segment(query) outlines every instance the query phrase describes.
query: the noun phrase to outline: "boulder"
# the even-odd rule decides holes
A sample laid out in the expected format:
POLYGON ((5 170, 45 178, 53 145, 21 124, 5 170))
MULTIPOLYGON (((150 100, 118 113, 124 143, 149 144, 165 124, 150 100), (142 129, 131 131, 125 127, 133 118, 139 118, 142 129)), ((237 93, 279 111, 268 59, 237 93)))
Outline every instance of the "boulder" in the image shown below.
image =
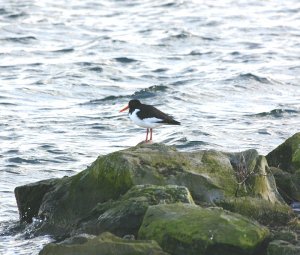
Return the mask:
POLYGON ((280 225, 285 226, 296 217, 296 215, 291 208, 287 204, 281 203, 273 203, 267 200, 262 199, 254 197, 248 197, 242 197, 232 198, 218 202, 217 205, 222 207, 224 209, 228 210, 232 212, 238 213, 251 219, 257 221, 261 224, 272 227, 280 225))
MULTIPOLYGON (((196 203, 213 204, 217 201, 221 201, 236 196, 255 196, 276 203, 282 201, 263 156, 259 156, 255 150, 248 151, 239 154, 235 153, 231 154, 212 150, 192 152, 179 152, 175 148, 161 144, 140 144, 140 145, 124 150, 111 153, 107 155, 98 157, 87 169, 73 176, 50 180, 22 186, 15 189, 15 193, 21 220, 31 222, 33 217, 40 219, 42 223, 37 234, 50 234, 56 237, 65 237, 78 226, 83 218, 88 217, 97 204, 106 209, 110 207, 104 202, 117 200, 131 188, 136 185, 150 184, 163 186, 168 185, 177 185, 187 187, 196 203)), ((127 207, 134 201, 129 201, 127 207)), ((123 199, 121 203, 125 204, 123 199)))
POLYGON ((179 202, 184 203, 194 204, 193 200, 187 188, 182 186, 170 185, 165 186, 147 185, 137 185, 132 188, 117 201, 108 201, 103 203, 99 203, 91 212, 89 215, 81 220, 75 230, 76 233, 85 233, 97 235, 107 231, 119 236, 130 235, 137 236, 137 233, 142 223, 146 211, 150 205, 156 205, 161 203, 166 204, 175 203, 179 202))
POLYGON ((160 204, 161 205, 152 206, 148 208, 138 235, 139 239, 151 239, 157 241, 160 246, 166 251, 174 255, 180 255, 184 254, 195 255, 215 255, 220 254, 225 255, 254 254, 258 254, 263 243, 270 233, 267 228, 263 227, 256 222, 248 219, 238 214, 232 213, 219 208, 203 208, 195 205, 183 204, 170 204, 166 205, 160 204))
POLYGON ((271 239, 274 240, 280 240, 288 242, 292 244, 297 244, 298 242, 298 240, 297 233, 293 231, 290 229, 283 229, 279 230, 275 229, 277 230, 273 230, 271 234, 271 239))
POLYGON ((299 170, 292 174, 281 169, 273 167, 270 168, 270 169, 275 179, 277 187, 279 192, 286 202, 287 203, 289 204, 295 201, 300 201, 300 170, 299 170))
POLYGON ((21 222, 25 222, 32 223, 32 219, 38 215, 39 209, 45 194, 54 189, 55 185, 60 181, 57 178, 53 179, 45 180, 34 183, 21 186, 15 188, 15 195, 20 215, 20 218, 21 222))
POLYGON ((52 243, 48 244, 40 251, 39 255, 134 255, 167 255, 159 246, 155 241, 149 241, 129 240, 120 238, 115 236, 110 233, 106 232, 98 236, 86 235, 81 235, 75 236, 64 241, 60 243, 52 243))
POLYGON ((241 152, 235 153, 228 153, 229 158, 232 165, 235 171, 236 177, 238 184, 238 188, 235 195, 237 197, 249 196, 261 198, 268 201, 272 203, 284 203, 284 201, 277 189, 276 183, 273 175, 269 168, 266 158, 263 156, 259 155, 257 151, 252 149, 241 152))
POLYGON ((289 138, 275 149, 269 153, 266 157, 270 166, 276 167, 293 174, 294 173, 298 170, 300 170, 300 132, 293 135, 293 136, 289 138))
POLYGON ((275 240, 271 242, 270 242, 267 249, 267 255, 299 255, 300 253, 300 246, 298 245, 294 245, 286 241, 280 240, 275 240))
POLYGON ((280 193, 287 203, 290 203, 294 201, 300 201, 300 133, 296 133, 296 134, 289 138, 266 156, 268 163, 271 167, 271 170, 274 175, 278 189, 280 193))

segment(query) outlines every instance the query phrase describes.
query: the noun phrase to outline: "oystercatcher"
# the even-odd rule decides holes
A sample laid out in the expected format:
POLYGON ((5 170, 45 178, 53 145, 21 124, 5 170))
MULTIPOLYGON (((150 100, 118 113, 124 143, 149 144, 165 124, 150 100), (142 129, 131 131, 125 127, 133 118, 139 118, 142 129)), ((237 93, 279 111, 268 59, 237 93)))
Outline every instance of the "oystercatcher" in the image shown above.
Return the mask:
POLYGON ((135 100, 130 100, 128 105, 119 111, 122 112, 129 108, 129 118, 137 125, 142 127, 147 128, 146 139, 145 141, 147 142, 152 140, 152 129, 166 124, 169 125, 180 125, 180 122, 179 122, 175 120, 169 115, 162 112, 153 106, 149 105, 143 104, 138 100, 134 99, 135 100), (150 138, 148 141, 148 136, 149 130, 150 128, 150 138))

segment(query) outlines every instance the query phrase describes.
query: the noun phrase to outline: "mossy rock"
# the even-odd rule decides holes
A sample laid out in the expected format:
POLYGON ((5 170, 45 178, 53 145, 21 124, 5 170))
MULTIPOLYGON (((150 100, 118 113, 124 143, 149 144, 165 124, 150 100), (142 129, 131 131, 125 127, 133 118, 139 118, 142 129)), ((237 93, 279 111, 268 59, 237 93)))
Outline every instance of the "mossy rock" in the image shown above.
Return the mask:
POLYGON ((50 179, 37 182, 21 186, 15 188, 15 194, 18 207, 20 215, 21 222, 25 222, 32 223, 32 219, 38 215, 39 209, 43 199, 44 195, 54 189, 54 188, 60 179, 54 178, 55 179, 50 179))
POLYGON ((20 213, 20 219, 29 222, 35 217, 43 220, 43 224, 40 230, 39 234, 51 234, 55 236, 66 236, 77 225, 79 220, 88 215, 93 208, 99 203, 102 203, 112 199, 115 200, 128 191, 132 186, 142 184, 167 185, 169 184, 187 186, 191 192, 194 198, 200 201, 211 202, 218 199, 222 199, 227 195, 232 194, 236 188, 235 177, 230 163, 228 159, 224 154, 214 151, 203 151, 192 153, 188 153, 178 152, 175 148, 161 144, 143 144, 124 150, 115 152, 104 156, 100 156, 92 165, 85 170, 73 176, 61 178, 54 181, 49 180, 50 189, 46 192, 42 189, 48 182, 43 180, 43 186, 37 184, 34 190, 37 193, 38 199, 34 201, 27 196, 32 194, 32 184, 22 186, 15 189, 15 193, 20 213), (35 208, 34 212, 29 214, 29 208, 35 208))
POLYGON ((277 189, 276 183, 273 175, 269 168, 266 158, 263 156, 259 155, 257 151, 252 149, 241 152, 235 153, 228 153, 229 158, 232 165, 235 171, 237 181, 239 184, 237 191, 236 189, 235 197, 241 197, 248 196, 257 197, 272 203, 284 203, 284 200, 281 196, 277 189))
POLYGON ((271 240, 282 240, 288 242, 292 244, 297 244, 298 242, 298 238, 297 233, 293 231, 290 229, 286 229, 276 230, 276 229, 271 232, 271 240))
POLYGON ((232 198, 218 202, 217 205, 222 207, 224 209, 228 210, 232 212, 238 213, 251 219, 255 220, 264 225, 275 227, 273 226, 285 226, 296 217, 292 210, 288 205, 280 203, 273 203, 269 201, 253 197, 241 197, 239 198, 232 198))
POLYGON ((180 255, 184 254, 195 255, 221 255, 258 254, 262 244, 269 234, 268 229, 238 214, 231 213, 220 208, 203 208, 195 205, 181 204, 175 204, 163 205, 150 206, 146 214, 138 236, 141 239, 152 239, 157 241, 164 250, 174 255, 180 255))
POLYGON ((270 169, 275 179, 278 189, 279 192, 284 199, 288 204, 295 201, 300 201, 300 170, 298 170, 294 173, 293 174, 274 167, 271 167, 270 169))
POLYGON ((150 205, 156 205, 161 203, 166 204, 179 202, 184 203, 195 204, 187 188, 182 186, 170 185, 165 186, 147 185, 137 185, 132 188, 117 201, 110 201, 98 204, 89 215, 81 220, 75 230, 76 233, 85 233, 97 235, 103 232, 108 231, 119 236, 130 235, 138 236, 136 235, 142 223, 145 213, 150 205))
POLYGON ((267 249, 267 255, 299 255, 300 253, 300 246, 291 244, 291 243, 281 240, 275 240, 271 242, 270 242, 267 249))
POLYGON ((143 145, 136 146, 122 152, 128 161, 132 162, 131 166, 134 173, 134 184, 147 184, 164 185, 171 184, 185 186, 189 189, 194 199, 198 201, 211 203, 215 200, 221 199, 225 196, 233 194, 237 185, 235 179, 234 172, 227 156, 220 152, 214 150, 193 152, 179 152, 174 147, 166 146, 161 144, 143 145))
POLYGON ((98 236, 84 235, 76 236, 66 240, 60 243, 52 243, 48 244, 40 251, 39 255, 148 255, 167 255, 159 246, 155 241, 150 241, 128 240, 120 238, 115 236, 110 233, 106 232, 98 236))
POLYGON ((94 208, 97 203, 106 201, 110 199, 115 199, 132 187, 133 184, 130 172, 121 155, 121 152, 116 152, 99 158, 89 167, 85 170, 71 177, 64 177, 60 179, 50 180, 43 181, 43 185, 35 185, 40 183, 26 185, 15 188, 15 194, 20 214, 20 219, 30 223, 31 218, 27 217, 29 211, 22 205, 26 204, 28 208, 38 208, 35 215, 31 214, 30 217, 36 217, 42 220, 42 224, 38 229, 36 234, 50 234, 58 238, 62 238, 68 235, 71 230, 84 215, 94 208), (28 196, 32 194, 32 186, 35 186, 34 193, 40 194, 39 200, 32 200, 28 196), (49 183, 52 187, 45 192, 41 193, 44 188, 49 183))
MULTIPOLYGON (((136 185, 150 184, 163 186, 168 185, 175 185, 187 187, 196 203, 214 204, 216 202, 235 196, 238 189, 237 173, 233 163, 234 155, 213 150, 192 152, 179 152, 175 148, 161 144, 142 144, 125 150, 114 152, 107 155, 98 157, 87 169, 73 176, 54 180, 43 181, 42 186, 40 183, 21 186, 16 188, 15 192, 21 220, 28 222, 32 221, 33 216, 43 221, 36 234, 50 234, 56 237, 66 237, 78 224, 81 219, 87 217, 97 204, 113 200, 117 200, 131 188, 136 185)), ((281 201, 271 175, 267 170, 267 166, 264 157, 258 155, 257 151, 244 152, 248 171, 256 173, 251 178, 247 178, 247 189, 242 191, 241 196, 249 195, 272 201, 274 203, 281 201)), ((134 201, 129 201, 127 206, 134 201)), ((135 202, 135 206, 141 205, 135 202)))
POLYGON ((298 170, 300 170, 300 133, 295 133, 292 137, 288 138, 285 142, 280 145, 266 156, 268 161, 269 165, 274 167, 279 168, 290 173, 294 173, 298 170))

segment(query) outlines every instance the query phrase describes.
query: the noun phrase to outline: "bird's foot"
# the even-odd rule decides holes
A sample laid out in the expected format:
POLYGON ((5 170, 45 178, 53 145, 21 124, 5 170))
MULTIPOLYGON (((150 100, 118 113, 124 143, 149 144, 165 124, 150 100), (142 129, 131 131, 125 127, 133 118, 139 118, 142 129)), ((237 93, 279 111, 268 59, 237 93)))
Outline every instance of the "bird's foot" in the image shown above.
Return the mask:
POLYGON ((140 142, 136 145, 147 144, 152 144, 153 143, 152 140, 148 140, 146 141, 144 140, 140 142))

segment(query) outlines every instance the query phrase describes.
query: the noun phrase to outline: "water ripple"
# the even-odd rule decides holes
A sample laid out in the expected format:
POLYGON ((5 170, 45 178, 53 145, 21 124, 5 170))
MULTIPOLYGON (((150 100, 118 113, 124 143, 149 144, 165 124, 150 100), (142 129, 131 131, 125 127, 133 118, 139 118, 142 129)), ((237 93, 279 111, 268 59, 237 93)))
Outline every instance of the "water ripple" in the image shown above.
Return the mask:
POLYGON ((16 227, 19 217, 13 191, 14 187, 41 180, 71 175, 87 167, 97 156, 136 145, 145 138, 145 129, 135 126, 128 118, 128 114, 118 112, 131 98, 136 98, 174 116, 183 125, 162 127, 154 130, 154 141, 176 146, 182 151, 192 151, 198 149, 219 149, 223 151, 238 151, 255 148, 264 156, 288 137, 299 131, 300 120, 299 35, 299 16, 300 4, 298 0, 275 1, 203 1, 173 0, 153 1, 147 0, 125 1, 69 1, 67 5, 62 1, 39 1, 3 1, 0 10, 1 31, 0 42, 0 118, 0 138, 1 142, 0 161, 0 194, 1 200, 0 221, 0 254, 37 254, 42 246, 49 241, 48 237, 31 237, 30 226, 16 227), (16 229, 9 232, 10 226, 16 229), (27 229, 29 235, 23 235, 27 229))
POLYGON ((255 114, 248 115, 246 116, 253 117, 267 117, 278 118, 282 118, 289 115, 295 116, 299 115, 300 111, 299 110, 287 109, 274 109, 272 110, 267 112, 263 112, 255 114))
POLYGON ((25 36, 21 37, 8 37, 0 39, 2 41, 14 42, 18 43, 27 44, 33 43, 32 42, 37 40, 37 38, 33 36, 25 36))

